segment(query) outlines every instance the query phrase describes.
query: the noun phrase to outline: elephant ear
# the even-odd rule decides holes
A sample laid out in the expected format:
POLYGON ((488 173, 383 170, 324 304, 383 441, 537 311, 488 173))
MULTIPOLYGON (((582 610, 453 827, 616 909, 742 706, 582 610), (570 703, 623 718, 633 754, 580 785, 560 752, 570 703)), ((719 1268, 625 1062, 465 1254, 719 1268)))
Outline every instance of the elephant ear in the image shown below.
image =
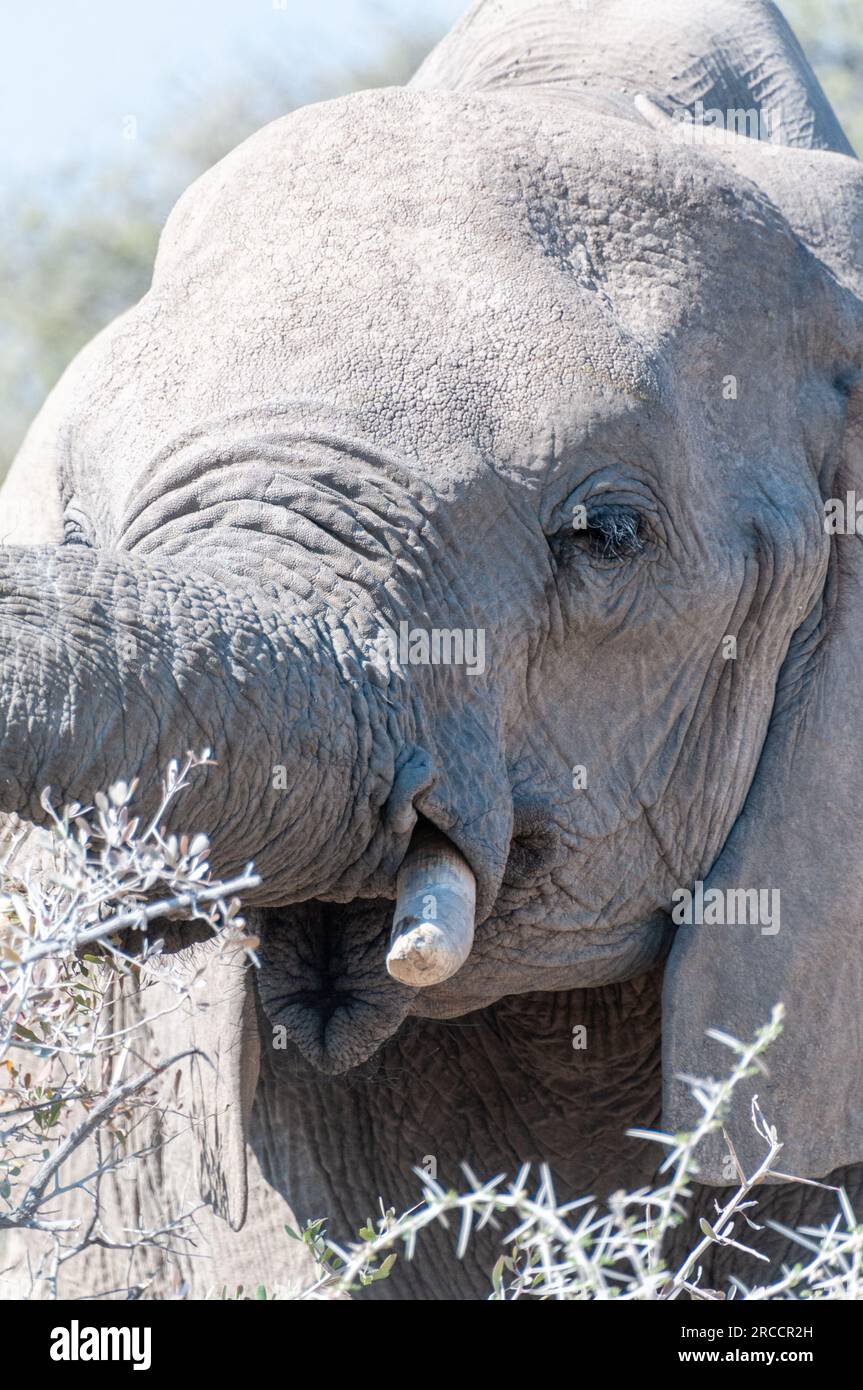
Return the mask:
POLYGON ((863 163, 844 153, 795 145, 773 144, 711 127, 694 127, 678 121, 644 95, 638 95, 633 103, 644 121, 684 147, 702 152, 706 158, 722 161, 756 185, 780 213, 801 242, 858 296, 863 295, 863 163))
POLYGON ((154 973, 162 980, 183 991, 184 1039, 196 1053, 190 1060, 188 1109, 196 1155, 201 1198, 236 1231, 245 1221, 247 1202, 246 1140, 259 1071, 260 1051, 252 970, 245 948, 234 943, 206 941, 182 945, 166 954, 154 973))
MULTIPOLYGON (((786 1010, 783 1032, 764 1057, 767 1072, 738 1087, 725 1125, 742 1163, 749 1171, 764 1158, 765 1146, 752 1125, 751 1104, 754 1095, 784 1144, 780 1168, 797 1177, 822 1177, 837 1167, 863 1160, 863 641, 863 541, 855 535, 833 536, 827 581, 817 606, 794 636, 778 681, 770 727, 750 793, 726 845, 704 885, 704 892, 748 889, 777 890, 778 912, 770 925, 678 926, 665 977, 663 1010, 664 1128, 671 1133, 692 1129, 701 1112, 682 1076, 725 1076, 733 1059, 725 1046, 705 1035, 712 1028, 749 1043, 780 1001, 786 1010)), ((863 172, 857 161, 838 154, 780 147, 720 135, 715 153, 758 184, 813 253, 827 265, 846 290, 838 290, 859 346, 863 331, 863 172)), ((852 386, 840 474, 826 486, 838 497, 853 489, 863 498, 863 390, 852 386)), ((726 1185, 735 1176, 722 1135, 713 1135, 699 1152, 701 1180, 726 1185)))
MULTIPOLYGON (((700 1113, 681 1075, 725 1076, 733 1059, 725 1047, 706 1036, 706 1029, 719 1029, 744 1042, 751 1041, 777 1001, 785 1005, 784 1031, 765 1057, 767 1072, 738 1087, 726 1127, 743 1165, 750 1171, 765 1155, 751 1121, 753 1094, 783 1142, 782 1171, 801 1177, 823 1177, 834 1168, 863 1159, 863 742, 863 542, 846 536, 836 544, 828 587, 818 613, 796 636, 782 673, 769 733, 748 800, 703 890, 777 889, 771 925, 679 925, 666 971, 663 1001, 664 1128, 668 1133, 692 1129, 700 1113)), ((732 1178, 725 1141, 714 1135, 699 1153, 701 1179, 720 1184, 732 1178)), ((863 467, 855 483, 863 496, 863 467)))

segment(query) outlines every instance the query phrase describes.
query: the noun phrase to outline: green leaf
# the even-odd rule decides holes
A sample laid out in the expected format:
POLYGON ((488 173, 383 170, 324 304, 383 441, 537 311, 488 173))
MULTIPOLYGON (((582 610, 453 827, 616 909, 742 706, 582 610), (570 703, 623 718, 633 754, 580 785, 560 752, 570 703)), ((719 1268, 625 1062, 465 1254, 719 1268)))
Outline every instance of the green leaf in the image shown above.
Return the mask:
POLYGON ((368 1275, 368 1281, 371 1283, 387 1278, 391 1271, 397 1259, 397 1253, 391 1253, 383 1262, 377 1270, 370 1271, 368 1275))
POLYGON ((41 1046, 41 1040, 29 1029, 18 1023, 15 1027, 15 1035, 29 1041, 41 1046))

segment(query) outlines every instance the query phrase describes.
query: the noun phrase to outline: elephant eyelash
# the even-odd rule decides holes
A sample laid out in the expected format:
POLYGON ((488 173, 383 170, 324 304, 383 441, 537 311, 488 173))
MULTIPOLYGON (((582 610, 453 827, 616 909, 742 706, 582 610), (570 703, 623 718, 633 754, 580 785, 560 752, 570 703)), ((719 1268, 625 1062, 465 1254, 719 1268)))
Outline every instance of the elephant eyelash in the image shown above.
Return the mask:
POLYGON ((583 526, 570 526, 556 534, 555 541, 573 543, 590 554, 591 558, 603 563, 618 563, 636 556, 646 549, 646 528, 641 514, 629 507, 602 505, 587 509, 583 526))
POLYGON ((641 516, 629 509, 602 508, 588 514, 587 534, 591 548, 598 558, 606 560, 615 560, 628 558, 641 552, 644 547, 641 516))

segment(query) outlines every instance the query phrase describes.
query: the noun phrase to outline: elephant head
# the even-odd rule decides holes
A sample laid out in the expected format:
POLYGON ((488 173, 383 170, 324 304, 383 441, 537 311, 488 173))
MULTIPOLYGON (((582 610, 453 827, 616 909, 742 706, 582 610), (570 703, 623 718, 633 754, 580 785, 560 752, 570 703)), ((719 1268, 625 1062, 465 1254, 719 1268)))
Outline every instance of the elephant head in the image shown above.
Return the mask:
MULTIPOLYGON (((209 834, 220 871, 256 860, 262 965, 256 981, 210 969, 218 1064, 201 1103, 226 1100, 230 1139, 204 1142, 210 1174, 233 1151, 255 1074, 248 990, 313 1065, 335 1072, 363 1064, 409 1015, 452 1019, 510 994, 607 984, 639 974, 669 953, 665 1005, 668 1125, 688 1120, 677 1073, 716 1069, 702 1035, 713 1024, 747 1037, 781 997, 789 1022, 761 1097, 788 1138, 787 1164, 814 1175, 863 1154, 861 1103, 835 1080, 860 1058, 863 772, 857 728, 863 565, 857 536, 827 534, 824 501, 863 487, 863 176, 847 151, 804 147, 807 131, 834 130, 803 57, 790 47, 786 65, 816 113, 794 147, 747 140, 683 144, 654 104, 479 80, 449 81, 445 49, 410 88, 368 92, 304 109, 260 131, 186 192, 165 227, 150 293, 79 358, 32 430, 3 495, 16 542, 0 551, 0 809, 38 819, 41 787, 71 799, 119 776, 139 776, 145 802, 168 756, 209 744, 219 757, 184 813, 209 834), (707 890, 780 890, 781 916, 766 924, 674 926, 674 894, 705 880, 707 890), (822 1106, 817 1130, 806 1116, 816 1093, 822 1106), (40 478, 39 518, 27 498, 40 478)), ((458 42, 484 55, 481 4, 458 42)), ((207 1191, 241 1221, 243 1200, 223 1201, 217 1172, 207 1191)), ((650 77, 639 85, 664 106, 674 94, 650 77)), ((731 1123, 745 1156, 748 1116, 731 1123)), ((704 1175, 722 1179, 716 1153, 704 1175)))

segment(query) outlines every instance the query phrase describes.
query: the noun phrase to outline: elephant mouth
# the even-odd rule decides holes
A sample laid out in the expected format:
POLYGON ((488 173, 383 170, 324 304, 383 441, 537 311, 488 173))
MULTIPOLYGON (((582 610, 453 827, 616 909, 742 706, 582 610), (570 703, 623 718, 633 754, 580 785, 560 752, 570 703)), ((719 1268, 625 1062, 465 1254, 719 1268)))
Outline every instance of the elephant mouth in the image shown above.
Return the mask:
POLYGON ((463 967, 472 949, 476 917, 476 878, 464 855, 430 822, 420 815, 393 885, 396 898, 359 898, 340 903, 313 899, 296 906, 262 911, 257 920, 260 942, 257 984, 259 1001, 272 1027, 273 1048, 293 1046, 318 1070, 335 1075, 365 1063, 397 1030, 412 1009, 418 993, 448 980, 463 967))
POLYGON ((256 979, 260 1002, 272 1029, 272 1039, 262 1038, 278 1052, 294 1048, 317 1070, 335 1076, 365 1063, 397 1030, 410 1011, 417 989, 397 982, 386 971, 386 958, 393 915, 393 903, 387 899, 359 900, 346 904, 311 901, 294 907, 262 911, 258 927, 261 941, 256 979))

